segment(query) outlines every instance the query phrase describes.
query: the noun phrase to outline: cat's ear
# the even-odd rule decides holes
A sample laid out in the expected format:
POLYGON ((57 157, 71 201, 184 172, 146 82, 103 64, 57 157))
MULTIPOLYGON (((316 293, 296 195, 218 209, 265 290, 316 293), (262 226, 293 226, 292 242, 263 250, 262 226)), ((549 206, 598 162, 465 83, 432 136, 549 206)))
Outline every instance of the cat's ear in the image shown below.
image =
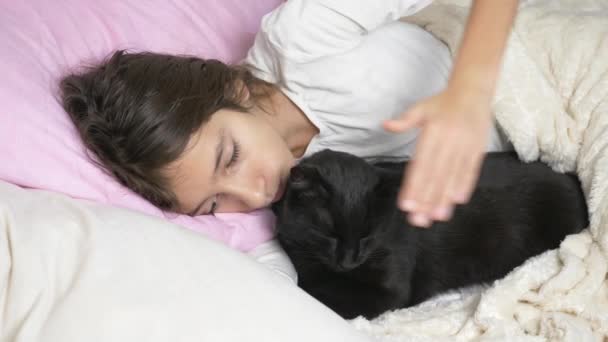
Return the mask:
POLYGON ((320 175, 316 167, 311 166, 307 165, 298 165, 291 169, 290 174, 290 179, 291 187, 295 190, 303 190, 310 189, 314 184, 318 184, 320 180, 320 175))
POLYGON ((325 182, 319 170, 316 166, 308 165, 303 164, 292 168, 290 175, 290 188, 298 193, 299 198, 322 199, 327 198, 328 192, 325 182))

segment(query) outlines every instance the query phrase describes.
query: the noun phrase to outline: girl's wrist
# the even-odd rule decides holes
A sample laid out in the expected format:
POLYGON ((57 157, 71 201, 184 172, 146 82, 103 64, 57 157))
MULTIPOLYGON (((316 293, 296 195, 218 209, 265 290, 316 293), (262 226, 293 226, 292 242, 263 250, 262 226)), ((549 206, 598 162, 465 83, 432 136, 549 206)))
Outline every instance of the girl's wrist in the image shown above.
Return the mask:
POLYGON ((476 117, 483 118, 491 116, 491 109, 493 97, 493 89, 490 88, 481 83, 471 82, 450 82, 446 90, 447 95, 451 104, 449 105, 455 113, 459 113, 471 118, 471 116, 476 117))
POLYGON ((467 102, 473 101, 480 105, 485 105, 490 106, 494 96, 495 88, 495 84, 486 73, 486 76, 475 77, 471 76, 463 77, 458 77, 456 74, 448 83, 447 88, 448 92, 456 95, 467 102))
POLYGON ((456 90, 460 88, 464 93, 475 94, 491 99, 494 95, 496 80, 495 73, 486 70, 482 70, 471 68, 467 68, 467 70, 455 70, 448 82, 448 89, 456 90))

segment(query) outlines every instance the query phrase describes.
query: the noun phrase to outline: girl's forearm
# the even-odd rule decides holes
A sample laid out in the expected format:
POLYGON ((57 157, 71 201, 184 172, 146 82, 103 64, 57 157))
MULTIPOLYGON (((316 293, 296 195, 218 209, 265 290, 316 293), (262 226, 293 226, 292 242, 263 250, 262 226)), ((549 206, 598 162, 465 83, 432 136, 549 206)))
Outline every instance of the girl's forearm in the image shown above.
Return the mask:
POLYGON ((449 87, 457 91, 470 91, 486 96, 488 103, 492 100, 495 90, 502 59, 518 6, 518 0, 475 0, 471 10, 461 45, 455 61, 454 68, 449 83, 449 87))

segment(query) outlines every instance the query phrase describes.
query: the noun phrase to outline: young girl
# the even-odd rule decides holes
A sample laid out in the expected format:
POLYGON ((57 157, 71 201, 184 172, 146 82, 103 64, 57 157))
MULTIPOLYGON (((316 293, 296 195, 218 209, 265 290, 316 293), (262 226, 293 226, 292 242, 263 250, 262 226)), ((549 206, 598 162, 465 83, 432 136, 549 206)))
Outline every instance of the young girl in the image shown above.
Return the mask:
POLYGON ((67 76, 62 82, 63 101, 87 148, 94 152, 103 166, 121 182, 159 207, 193 215, 250 210, 265 207, 280 198, 291 167, 301 158, 325 148, 349 152, 370 160, 414 158, 399 198, 401 208, 410 212, 410 220, 417 226, 429 226, 433 220, 449 220, 453 205, 466 202, 474 186, 484 150, 503 150, 504 143, 492 123, 490 107, 503 50, 517 5, 517 0, 479 0, 474 3, 461 49, 453 65, 446 47, 423 29, 397 20, 420 11, 430 0, 289 0, 264 18, 258 35, 242 66, 229 66, 215 60, 148 53, 116 52, 111 58, 85 73, 67 76))

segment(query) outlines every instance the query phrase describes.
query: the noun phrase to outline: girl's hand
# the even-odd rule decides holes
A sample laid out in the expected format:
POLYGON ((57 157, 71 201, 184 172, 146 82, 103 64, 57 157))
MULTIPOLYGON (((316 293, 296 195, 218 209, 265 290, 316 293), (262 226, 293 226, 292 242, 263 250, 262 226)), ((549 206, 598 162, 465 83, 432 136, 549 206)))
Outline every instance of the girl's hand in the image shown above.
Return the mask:
POLYGON ((387 121, 384 126, 387 130, 398 133, 418 126, 421 130, 413 159, 407 167, 399 196, 399 207, 410 212, 409 219, 413 225, 427 227, 435 220, 448 220, 451 216, 455 204, 462 204, 468 201, 477 182, 480 167, 488 139, 491 122, 490 107, 498 76, 501 61, 518 5, 518 0, 487 1, 475 0, 472 6, 463 39, 446 90, 438 95, 420 102, 398 119, 387 121))
POLYGON ((455 205, 467 203, 477 183, 480 167, 488 141, 491 123, 490 106, 490 96, 481 92, 452 89, 448 88, 444 92, 418 103, 398 119, 386 121, 384 125, 386 130, 396 133, 400 133, 416 127, 421 129, 413 158, 406 169, 398 198, 398 206, 403 210, 409 212, 408 219, 413 226, 428 227, 436 220, 445 221, 450 219, 455 205))

